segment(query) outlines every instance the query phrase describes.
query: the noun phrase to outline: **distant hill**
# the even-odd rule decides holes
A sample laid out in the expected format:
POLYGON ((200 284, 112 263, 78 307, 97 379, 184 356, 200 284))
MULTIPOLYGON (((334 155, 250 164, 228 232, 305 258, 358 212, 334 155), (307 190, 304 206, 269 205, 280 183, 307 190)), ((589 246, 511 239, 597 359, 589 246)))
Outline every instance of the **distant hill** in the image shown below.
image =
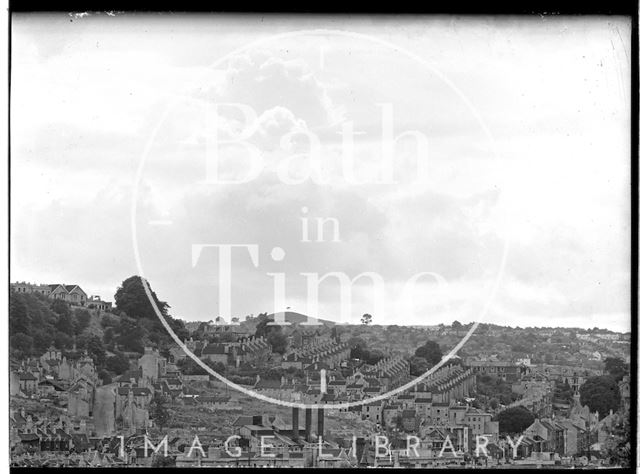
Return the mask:
MULTIPOLYGON (((294 324, 299 324, 306 323, 309 317, 300 313, 289 311, 284 312, 284 317, 285 321, 294 324)), ((336 323, 328 320, 320 319, 315 320, 311 320, 311 322, 316 322, 330 327, 335 325, 336 323)), ((280 319, 283 312, 280 312, 276 314, 272 313, 267 315, 268 318, 275 320, 275 315, 277 315, 280 319)))

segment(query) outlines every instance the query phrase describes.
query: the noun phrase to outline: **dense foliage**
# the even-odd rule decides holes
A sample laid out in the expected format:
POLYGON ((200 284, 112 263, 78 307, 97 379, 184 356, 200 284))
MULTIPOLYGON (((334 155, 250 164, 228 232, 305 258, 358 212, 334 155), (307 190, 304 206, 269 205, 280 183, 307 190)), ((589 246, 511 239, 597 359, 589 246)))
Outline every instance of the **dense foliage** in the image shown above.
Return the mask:
POLYGON ((609 376, 597 376, 588 378, 580 388, 580 404, 589 406, 591 411, 597 411, 603 417, 609 414, 610 410, 616 411, 620 404, 620 395, 619 388, 613 377, 609 376))
POLYGON ((607 357, 604 362, 605 364, 605 372, 612 376, 615 381, 618 382, 622 380, 623 376, 629 373, 629 364, 626 364, 621 358, 615 357, 607 357))
MULTIPOLYGON (((114 297, 117 310, 123 312, 132 317, 152 319, 157 317, 156 313, 147 294, 142 278, 136 275, 128 278, 122 282, 121 286, 118 288, 114 297)), ((156 294, 151 288, 148 282, 144 281, 158 309, 164 317, 168 314, 169 305, 165 302, 158 299, 156 294)))
POLYGON ((487 400, 496 399, 500 404, 507 405, 513 402, 519 398, 512 390, 512 385, 501 378, 492 376, 487 374, 482 374, 477 377, 477 381, 476 390, 478 395, 487 400))
POLYGON ((415 357, 419 357, 425 359, 432 366, 437 364, 442 358, 442 352, 440 347, 438 343, 434 341, 428 340, 426 343, 416 349, 415 353, 415 357))
POLYGON ((258 317, 259 322, 256 327, 255 333, 255 337, 266 337, 267 342, 272 346, 272 351, 281 355, 285 353, 288 346, 288 341, 281 326, 273 324, 274 319, 268 317, 266 313, 261 313, 258 317))
POLYGON ((81 346, 86 345, 87 341, 85 337, 91 315, 85 310, 73 310, 66 302, 59 300, 52 301, 42 295, 17 293, 11 291, 10 296, 9 315, 10 347, 11 355, 17 357, 40 356, 52 345, 63 351, 71 351, 75 342, 81 346))
MULTIPOLYGON (((9 312, 10 338, 10 351, 12 356, 18 358, 33 356, 39 357, 52 346, 62 351, 65 356, 71 359, 79 357, 85 352, 94 360, 98 373, 105 382, 129 369, 129 360, 125 352, 142 354, 146 345, 156 346, 163 352, 170 346, 172 339, 156 315, 147 298, 140 277, 134 276, 124 281, 116 294, 116 308, 113 312, 101 313, 70 305, 62 300, 52 300, 40 294, 11 292, 9 312)), ((169 306, 164 302, 156 301, 167 322, 179 338, 184 339, 189 335, 183 322, 173 318, 167 313, 169 306)))
POLYGON ((369 349, 366 342, 362 338, 358 337, 354 337, 349 340, 348 344, 351 348, 350 357, 354 359, 359 359, 370 365, 374 365, 384 357, 384 353, 382 351, 375 349, 369 349))
POLYGON ((510 408, 504 410, 495 416, 493 420, 499 422, 499 430, 500 434, 517 434, 521 433, 535 421, 535 416, 527 409, 521 406, 510 408))

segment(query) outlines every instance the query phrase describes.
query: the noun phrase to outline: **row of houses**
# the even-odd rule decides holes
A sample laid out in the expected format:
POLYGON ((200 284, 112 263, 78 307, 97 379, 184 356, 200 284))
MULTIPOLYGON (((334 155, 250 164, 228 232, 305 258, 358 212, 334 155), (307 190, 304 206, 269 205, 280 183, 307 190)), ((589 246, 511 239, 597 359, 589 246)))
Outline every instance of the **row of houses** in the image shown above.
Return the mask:
POLYGON ((15 455, 38 452, 83 452, 88 450, 90 446, 89 438, 91 433, 92 425, 83 418, 79 419, 66 415, 62 415, 53 420, 46 417, 38 418, 26 413, 24 409, 19 410, 10 410, 9 419, 9 429, 10 451, 15 455))
POLYGON ((92 309, 107 311, 112 309, 112 303, 104 301, 98 296, 88 296, 86 292, 77 284, 35 284, 27 282, 17 282, 10 285, 11 289, 17 293, 41 294, 53 300, 61 300, 73 305, 86 307, 92 309))
MULTIPOLYGON (((234 342, 218 343, 209 343, 198 341, 191 339, 185 343, 187 348, 203 360, 239 367, 244 364, 261 365, 271 356, 272 349, 265 337, 252 337, 254 336, 240 339, 234 342)), ((175 360, 182 360, 188 356, 181 349, 177 349, 171 353, 175 360)))
POLYGON ((309 345, 298 348, 292 348, 285 354, 282 360, 281 367, 285 369, 292 368, 303 369, 307 366, 315 362, 319 362, 330 369, 334 369, 350 357, 350 347, 345 343, 340 343, 334 339, 313 340, 309 345))

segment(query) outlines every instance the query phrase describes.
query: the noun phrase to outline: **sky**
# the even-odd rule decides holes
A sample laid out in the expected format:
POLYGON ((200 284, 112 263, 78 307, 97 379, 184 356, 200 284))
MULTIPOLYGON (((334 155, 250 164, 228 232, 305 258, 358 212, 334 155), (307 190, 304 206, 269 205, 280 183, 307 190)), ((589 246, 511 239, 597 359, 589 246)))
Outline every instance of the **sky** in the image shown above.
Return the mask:
POLYGON ((239 317, 286 308, 331 320, 354 323, 366 312, 379 324, 432 324, 483 320, 509 326, 557 326, 630 330, 629 229, 630 22, 618 17, 341 17, 181 15, 32 15, 13 16, 11 82, 11 281, 78 283, 89 293, 111 300, 119 284, 130 275, 143 274, 174 316, 187 320, 239 317), (363 272, 376 275, 376 285, 363 277, 352 283, 350 301, 334 276, 315 282, 333 271, 351 280, 363 272), (231 250, 229 279, 220 273, 222 257, 213 245, 254 245, 231 250), (393 158, 393 179, 381 183, 383 157, 393 158), (325 219, 324 238, 318 242, 317 219, 325 219), (230 287, 230 312, 219 288, 230 287))

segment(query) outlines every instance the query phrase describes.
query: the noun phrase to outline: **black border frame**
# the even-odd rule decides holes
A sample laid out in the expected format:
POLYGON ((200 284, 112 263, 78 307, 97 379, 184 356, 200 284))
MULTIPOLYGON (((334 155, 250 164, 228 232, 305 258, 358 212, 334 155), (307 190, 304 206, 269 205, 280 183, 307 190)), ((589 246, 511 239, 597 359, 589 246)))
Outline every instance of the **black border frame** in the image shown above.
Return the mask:
MULTIPOLYGON (((327 14, 350 15, 365 14, 369 15, 384 14, 396 15, 431 14, 476 15, 525 15, 538 16, 575 15, 618 15, 630 17, 632 25, 631 29, 630 154, 630 195, 631 205, 630 226, 631 252, 630 257, 631 361, 631 399, 636 402, 630 409, 632 464, 629 471, 640 465, 636 449, 638 445, 637 421, 638 381, 638 231, 639 127, 639 55, 638 0, 620 0, 597 4, 578 0, 522 0, 515 2, 492 0, 483 2, 463 1, 452 3, 443 2, 418 5, 407 1, 382 4, 369 4, 364 10, 350 9, 343 3, 326 1, 312 5, 304 4, 282 6, 273 3, 257 5, 249 5, 219 0, 213 4, 182 0, 177 7, 147 0, 88 0, 58 0, 54 3, 35 0, 9 0, 8 21, 7 144, 8 200, 7 205, 8 227, 8 274, 10 279, 11 271, 10 261, 11 253, 11 144, 10 140, 11 118, 11 30, 13 13, 107 11, 134 13, 174 13, 291 14, 327 14)), ((31 468, 10 468, 22 472, 42 470, 31 468)), ((515 469, 500 469, 499 472, 523 472, 515 469)), ((606 469, 603 471, 620 472, 626 471, 619 469, 606 469)), ((72 472, 82 472, 85 468, 74 468, 72 472)), ((391 470, 405 472, 404 468, 391 470)), ((85 471, 95 472, 96 467, 85 471)))

